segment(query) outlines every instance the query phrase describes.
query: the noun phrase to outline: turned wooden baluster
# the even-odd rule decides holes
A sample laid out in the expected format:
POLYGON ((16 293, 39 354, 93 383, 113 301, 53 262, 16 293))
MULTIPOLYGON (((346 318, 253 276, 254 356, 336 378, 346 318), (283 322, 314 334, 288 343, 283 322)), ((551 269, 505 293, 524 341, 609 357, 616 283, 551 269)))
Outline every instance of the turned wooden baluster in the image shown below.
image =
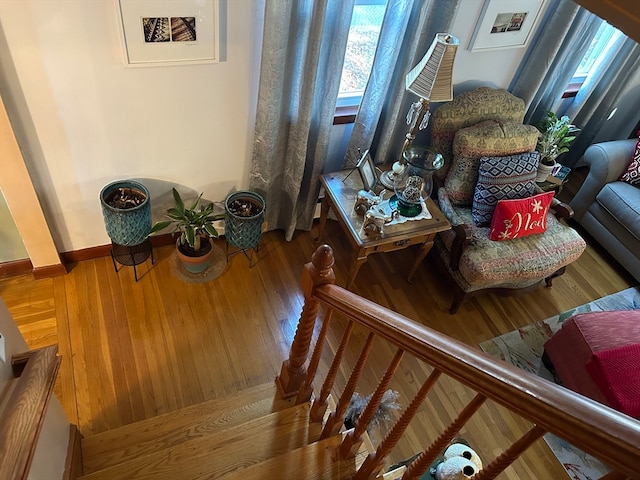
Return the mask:
POLYGON ((370 454, 365 461, 354 477, 354 480, 371 480, 375 478, 382 468, 386 457, 396 445, 423 402, 442 373, 440 370, 434 369, 401 416, 379 445, 375 452, 370 454))
POLYGON ((354 327, 354 322, 350 320, 342 337, 340 344, 327 374, 319 395, 313 402, 310 413, 310 421, 314 422, 318 422, 322 421, 328 405, 328 398, 330 394, 345 351, 348 344, 349 339, 354 327))
POLYGON ((280 375, 276 379, 276 385, 281 398, 291 397, 297 393, 306 376, 305 364, 309 350, 320 302, 312 295, 316 286, 335 283, 335 277, 332 267, 334 263, 333 251, 329 245, 322 245, 313 253, 311 262, 304 265, 301 282, 305 301, 291 347, 288 359, 283 362, 280 375))
POLYGON ((465 407, 458 416, 429 447, 416 458, 413 462, 408 465, 407 469, 401 480, 418 480, 419 478, 458 433, 463 426, 480 407, 487 398, 481 394, 477 394, 465 407))
POLYGON ((300 404, 310 400, 313 390, 312 384, 315 377, 324 345, 333 310, 331 309, 326 312, 316 343, 316 344, 307 368, 307 373, 303 384, 298 391, 298 392, 295 404, 300 404))
POLYGON ((355 427, 344 439, 340 447, 340 455, 344 458, 354 457, 363 441, 363 436, 368 426, 372 420, 379 406, 383 396, 404 354, 404 350, 398 349, 387 370, 360 416, 357 420, 355 427))
POLYGON ((357 384, 359 378, 371 349, 375 337, 374 333, 370 333, 367 339, 359 357, 336 407, 336 411, 332 412, 329 416, 321 434, 320 439, 324 439, 337 434, 344 422, 344 418, 357 384))
POLYGON ((474 480, 491 480, 495 478, 517 459, 528 447, 537 441, 546 431, 537 425, 532 428, 500 455, 486 466, 478 473, 473 476, 474 480))

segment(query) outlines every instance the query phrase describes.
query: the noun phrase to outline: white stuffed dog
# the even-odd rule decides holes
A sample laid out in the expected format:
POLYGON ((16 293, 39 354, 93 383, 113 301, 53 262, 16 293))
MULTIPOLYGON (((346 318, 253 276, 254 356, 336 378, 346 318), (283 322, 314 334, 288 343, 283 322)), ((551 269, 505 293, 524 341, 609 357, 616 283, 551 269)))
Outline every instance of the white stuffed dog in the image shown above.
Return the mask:
POLYGON ((460 480, 470 478, 482 469, 482 462, 476 452, 467 445, 460 443, 454 443, 447 448, 444 453, 444 461, 437 465, 435 474, 436 480, 460 480))

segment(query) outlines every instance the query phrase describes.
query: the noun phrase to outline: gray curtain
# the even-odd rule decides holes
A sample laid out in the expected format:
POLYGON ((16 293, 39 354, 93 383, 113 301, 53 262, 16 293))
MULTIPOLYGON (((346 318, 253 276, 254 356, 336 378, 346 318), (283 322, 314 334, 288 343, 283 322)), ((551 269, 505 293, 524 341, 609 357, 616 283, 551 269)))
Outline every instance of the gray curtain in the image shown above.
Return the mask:
POLYGON ((405 120, 410 104, 418 99, 413 95, 405 91, 405 75, 425 54, 437 33, 449 32, 461 0, 389 0, 382 26, 371 74, 361 102, 349 142, 344 165, 353 168, 359 157, 358 149, 364 151, 369 149, 376 164, 390 163, 398 159, 408 127, 405 120))
POLYGON ((508 89, 515 95, 525 100, 527 110, 524 123, 537 124, 547 112, 551 110, 561 97, 585 54, 602 21, 599 18, 570 0, 552 0, 536 34, 532 41, 508 89))
POLYGON ((266 219, 269 229, 284 229, 286 240, 291 240, 296 228, 310 230, 319 191, 318 177, 326 158, 345 52, 354 0, 266 0, 260 79, 249 187, 263 196, 266 202, 266 219))
MULTIPOLYGON (((575 98, 571 100, 562 100, 562 96, 603 20, 569 0, 552 0, 539 29, 523 59, 509 89, 515 95, 524 99, 528 108, 525 117, 525 123, 537 124, 547 111, 553 111, 560 115, 568 115, 571 121, 582 130, 568 152, 558 160, 565 165, 574 166, 587 148, 596 138, 614 110, 625 102, 621 95, 640 67, 640 50, 636 42, 622 35, 619 44, 613 49, 614 53, 583 85, 575 98)), ((626 138, 640 119, 640 108, 621 108, 616 123, 628 126, 628 131, 616 132, 617 138, 610 134, 608 139, 600 137, 598 141, 626 138)))
POLYGON ((623 94, 630 81, 640 69, 640 44, 621 34, 619 40, 612 48, 615 53, 599 66, 596 72, 586 79, 575 98, 565 104, 559 113, 568 115, 576 125, 581 128, 581 132, 571 146, 569 151, 562 159, 562 163, 572 167, 576 164, 588 146, 592 144, 607 123, 613 119, 621 127, 605 136, 600 135, 598 141, 602 141, 628 138, 640 120, 640 98, 637 92, 633 101, 634 105, 626 105, 632 95, 622 98, 623 94))

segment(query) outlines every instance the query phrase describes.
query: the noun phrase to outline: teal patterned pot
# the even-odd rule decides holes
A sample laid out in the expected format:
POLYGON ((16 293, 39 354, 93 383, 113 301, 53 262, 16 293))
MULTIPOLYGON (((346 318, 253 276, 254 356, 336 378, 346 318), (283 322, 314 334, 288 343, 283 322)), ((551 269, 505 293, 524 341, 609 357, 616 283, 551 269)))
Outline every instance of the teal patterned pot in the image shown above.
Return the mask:
POLYGON ((225 201, 225 236, 228 243, 236 248, 244 250, 257 247, 260 241, 262 234, 262 224, 264 219, 265 209, 265 202, 263 198, 255 192, 247 191, 240 191, 230 194, 225 201), (254 213, 251 215, 240 215, 234 212, 230 207, 235 201, 248 202, 254 206, 254 213))
POLYGON ((145 186, 140 183, 130 180, 122 180, 111 183, 104 187, 100 193, 100 198, 105 225, 108 234, 112 241, 116 244, 124 246, 133 246, 141 244, 148 236, 152 224, 151 219, 150 197, 149 192, 145 186), (142 203, 130 208, 116 208, 106 203, 113 195, 117 195, 121 190, 126 193, 129 190, 137 191, 145 197, 142 203))

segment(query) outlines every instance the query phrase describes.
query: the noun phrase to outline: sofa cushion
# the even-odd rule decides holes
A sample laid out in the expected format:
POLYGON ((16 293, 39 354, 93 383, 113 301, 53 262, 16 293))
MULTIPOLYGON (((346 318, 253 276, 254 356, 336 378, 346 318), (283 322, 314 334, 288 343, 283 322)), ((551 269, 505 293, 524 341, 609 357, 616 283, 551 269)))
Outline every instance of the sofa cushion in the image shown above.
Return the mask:
MULTIPOLYGON (((510 288, 531 285, 537 282, 576 260, 586 248, 585 242, 574 229, 559 222, 554 215, 549 214, 547 220, 547 231, 543 234, 519 238, 509 242, 497 242, 489 240, 489 227, 479 227, 472 224, 471 208, 456 208, 456 214, 462 221, 470 226, 472 238, 470 243, 463 250, 460 261, 459 272, 465 281, 461 286, 469 291, 492 287, 501 287, 510 288)), ((450 251, 455 235, 454 231, 440 232, 439 237, 447 251, 450 251)))
POLYGON ((535 187, 535 179, 539 161, 539 152, 527 152, 522 154, 499 157, 484 157, 480 159, 478 179, 474 192, 472 214, 476 225, 490 225, 495 207, 499 200, 527 198, 533 194, 535 187))
POLYGON ((640 241, 640 189, 624 182, 612 182, 605 185, 601 190, 596 197, 596 202, 600 205, 624 228, 640 241))
POLYGON ((632 185, 640 186, 640 137, 636 144, 633 155, 628 166, 619 179, 623 181, 632 185))
POLYGON ((488 87, 480 87, 470 91, 461 93, 452 100, 439 106, 433 113, 431 121, 431 145, 441 153, 445 160, 445 167, 435 172, 439 179, 444 178, 452 162, 452 146, 455 134, 458 130, 486 120, 492 120, 500 122, 513 122, 522 123, 525 111, 525 101, 513 95, 505 89, 496 89, 488 87))
POLYGON ((479 162, 481 157, 498 157, 534 151, 538 136, 538 130, 533 126, 512 122, 500 123, 490 120, 468 127, 460 129, 455 135, 453 145, 453 161, 445 179, 444 185, 453 204, 459 206, 471 206, 478 177, 479 162))
POLYGON ((530 235, 543 233, 547 227, 548 210, 554 196, 554 191, 539 194, 525 199, 505 200, 500 200, 497 205, 494 213, 489 236, 490 240, 498 241, 511 240, 524 237, 530 235))

